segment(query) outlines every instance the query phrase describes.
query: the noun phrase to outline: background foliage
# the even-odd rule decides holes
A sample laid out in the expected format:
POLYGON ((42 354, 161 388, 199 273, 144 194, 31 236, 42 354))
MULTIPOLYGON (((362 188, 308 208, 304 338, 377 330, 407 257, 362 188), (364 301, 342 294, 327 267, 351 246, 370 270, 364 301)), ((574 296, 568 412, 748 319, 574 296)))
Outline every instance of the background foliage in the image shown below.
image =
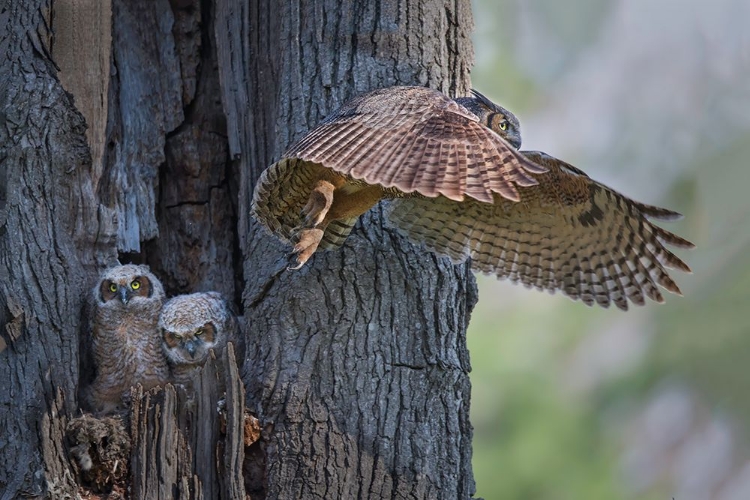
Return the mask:
POLYGON ((473 369, 472 421, 475 427, 474 460, 478 494, 488 499, 750 499, 750 452, 748 434, 750 406, 750 198, 746 194, 750 181, 750 37, 744 25, 750 17, 750 3, 742 0, 697 1, 651 0, 474 0, 476 62, 472 76, 473 86, 515 112, 521 120, 525 149, 539 149, 569 161, 597 179, 638 200, 682 211, 686 219, 666 226, 698 244, 697 250, 680 252, 695 273, 676 277, 686 297, 669 296, 664 306, 653 304, 629 311, 591 309, 568 300, 480 276, 480 301, 472 318, 468 337, 473 369))

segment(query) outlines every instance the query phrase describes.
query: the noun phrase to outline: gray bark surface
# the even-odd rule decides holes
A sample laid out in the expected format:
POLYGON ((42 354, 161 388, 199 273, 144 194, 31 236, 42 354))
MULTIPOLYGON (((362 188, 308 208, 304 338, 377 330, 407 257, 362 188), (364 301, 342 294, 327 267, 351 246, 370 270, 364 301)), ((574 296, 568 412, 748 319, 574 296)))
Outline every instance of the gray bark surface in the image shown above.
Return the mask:
POLYGON ((243 372, 229 373, 225 429, 216 427, 214 377, 204 372, 205 399, 186 407, 170 388, 139 401, 132 410, 131 498, 241 498, 245 489, 251 498, 469 498, 474 492, 471 462, 470 390, 465 332, 477 292, 468 266, 455 266, 411 245, 384 226, 381 206, 366 215, 340 251, 317 254, 301 271, 286 271, 288 249, 262 231, 248 215, 253 186, 263 169, 324 116, 358 92, 395 84, 427 85, 453 95, 465 95, 469 88, 471 11, 469 0, 336 1, 142 0, 90 1, 10 0, 0 10, 0 358, 0 497, 75 498, 78 486, 65 437, 66 424, 78 415, 77 386, 90 376, 82 313, 83 301, 102 269, 118 260, 148 263, 171 294, 216 289, 241 306, 247 351, 243 372), (243 446, 243 401, 260 419, 260 441, 243 446))
POLYGON ((85 269, 78 256, 90 254, 95 245, 96 210, 87 210, 99 204, 92 192, 81 187, 90 185, 93 174, 83 118, 57 79, 57 70, 49 55, 50 27, 49 1, 14 2, 0 10, 0 136, 0 381, 0 499, 47 494, 59 499, 75 493, 76 487, 62 445, 66 416, 75 412, 78 374, 78 333, 80 326, 81 290, 86 287, 85 269))

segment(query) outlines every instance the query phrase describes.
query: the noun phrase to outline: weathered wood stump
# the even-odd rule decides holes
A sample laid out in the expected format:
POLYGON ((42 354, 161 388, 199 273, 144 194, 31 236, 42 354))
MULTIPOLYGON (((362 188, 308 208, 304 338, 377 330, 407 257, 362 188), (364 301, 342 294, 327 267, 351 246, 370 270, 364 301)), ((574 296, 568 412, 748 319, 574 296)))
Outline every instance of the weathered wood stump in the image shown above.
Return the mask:
POLYGON ((133 404, 130 414, 130 431, 133 445, 131 459, 131 499, 245 499, 245 494, 242 473, 245 446, 243 438, 244 418, 244 389, 235 360, 233 347, 230 343, 222 359, 210 358, 194 379, 194 394, 168 384, 165 388, 149 391, 144 394, 141 388, 133 389, 133 404), (224 399, 221 388, 226 388, 224 399))
POLYGON ((128 415, 99 418, 86 414, 69 422, 67 428, 69 455, 82 487, 81 494, 87 498, 124 498, 149 500, 174 499, 245 499, 243 464, 246 449, 260 438, 258 421, 244 411, 244 388, 234 356, 234 347, 230 344, 218 360, 213 354, 201 370, 196 371, 192 392, 171 384, 146 391, 139 385, 130 390, 132 405, 128 415))

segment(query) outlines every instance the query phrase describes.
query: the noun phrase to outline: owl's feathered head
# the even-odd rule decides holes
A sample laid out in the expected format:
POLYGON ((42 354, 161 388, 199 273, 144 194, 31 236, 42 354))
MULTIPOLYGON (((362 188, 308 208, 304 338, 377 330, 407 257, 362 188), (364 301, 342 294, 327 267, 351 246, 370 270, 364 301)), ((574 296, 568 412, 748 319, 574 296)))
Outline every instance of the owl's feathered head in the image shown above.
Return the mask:
POLYGON ((472 90, 473 97, 461 97, 454 100, 479 118, 480 122, 498 134, 517 150, 521 147, 521 143, 520 124, 517 118, 513 113, 494 103, 485 96, 476 90, 472 90))
POLYGON ((227 329, 232 327, 233 316, 227 304, 218 292, 206 292, 178 296, 171 299, 163 306, 159 321, 159 327, 162 333, 162 346, 165 354, 170 362, 174 364, 189 364, 202 365, 207 360, 209 349, 217 350, 226 346, 227 336, 227 329))
POLYGON ((100 307, 131 308, 146 304, 151 305, 164 299, 165 295, 163 288, 160 282, 151 272, 148 266, 142 265, 127 264, 113 267, 108 269, 103 272, 96 286, 93 290, 93 294, 100 307))

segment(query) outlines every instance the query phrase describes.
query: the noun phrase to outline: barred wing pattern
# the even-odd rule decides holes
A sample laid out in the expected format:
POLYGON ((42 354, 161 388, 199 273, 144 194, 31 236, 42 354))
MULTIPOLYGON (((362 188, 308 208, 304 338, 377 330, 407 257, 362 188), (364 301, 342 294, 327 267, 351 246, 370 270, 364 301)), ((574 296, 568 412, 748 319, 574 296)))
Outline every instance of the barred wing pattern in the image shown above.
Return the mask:
POLYGON ((553 292, 559 290, 573 299, 580 299, 588 305, 598 304, 607 308, 613 301, 620 309, 627 310, 629 300, 638 305, 644 304, 646 296, 660 303, 664 300, 656 284, 676 294, 682 293, 665 268, 690 272, 690 268, 664 245, 692 248, 693 244, 651 223, 648 219, 674 220, 681 216, 675 212, 636 202, 593 180, 571 165, 540 152, 522 152, 531 160, 547 168, 547 173, 535 177, 540 184, 522 189, 520 202, 514 203, 495 195, 494 205, 473 200, 457 203, 442 197, 436 199, 408 198, 393 201, 388 209, 388 220, 409 239, 459 263, 471 257, 473 269, 536 288, 553 292))
MULTIPOLYGON (((296 229, 303 223, 300 214, 308 199, 316 180, 334 175, 330 170, 320 165, 296 159, 282 159, 265 170, 256 184, 250 213, 271 233, 286 243, 291 243, 296 229)), ((348 236, 357 220, 356 218, 331 221, 327 226, 319 248, 326 250, 338 248, 348 236)))
POLYGON ((392 87, 363 94, 350 100, 290 148, 283 156, 287 158, 298 158, 321 164, 339 173, 356 179, 409 193, 415 192, 428 197, 444 196, 454 201, 463 201, 465 196, 491 203, 496 193, 510 200, 519 200, 519 189, 537 184, 534 175, 546 170, 529 161, 500 136, 480 123, 475 115, 440 92, 422 87, 392 87))

